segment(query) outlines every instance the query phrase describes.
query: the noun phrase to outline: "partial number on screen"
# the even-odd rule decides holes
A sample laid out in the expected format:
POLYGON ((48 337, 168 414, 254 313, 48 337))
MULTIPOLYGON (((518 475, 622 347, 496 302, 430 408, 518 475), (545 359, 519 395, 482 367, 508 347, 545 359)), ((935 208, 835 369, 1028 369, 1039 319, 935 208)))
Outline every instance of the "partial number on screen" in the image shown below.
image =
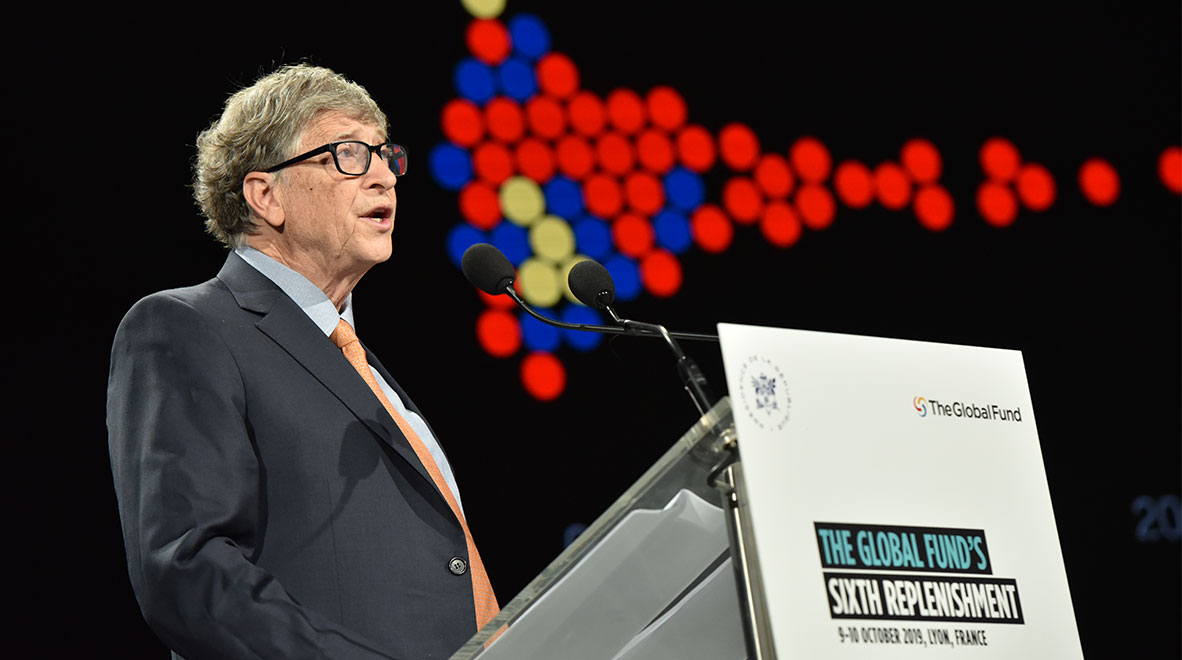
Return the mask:
POLYGON ((1138 541, 1146 542, 1167 541, 1179 541, 1182 531, 1180 524, 1182 517, 1182 503, 1178 495, 1167 494, 1157 497, 1142 495, 1135 498, 1131 506, 1132 512, 1136 519, 1135 535, 1138 541))

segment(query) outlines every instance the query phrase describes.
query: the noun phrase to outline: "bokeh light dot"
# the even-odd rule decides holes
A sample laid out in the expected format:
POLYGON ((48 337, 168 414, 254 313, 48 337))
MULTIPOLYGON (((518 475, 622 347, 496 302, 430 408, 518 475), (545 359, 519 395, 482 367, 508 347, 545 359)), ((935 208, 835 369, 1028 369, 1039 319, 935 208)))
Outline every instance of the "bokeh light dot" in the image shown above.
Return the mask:
POLYGON ((599 260, 610 252, 612 245, 611 231, 608 224, 602 220, 588 215, 575 222, 573 229, 575 236, 577 250, 591 258, 599 260))
POLYGON ((627 301, 635 299, 642 292, 639 269, 635 260, 623 255, 615 255, 606 259, 603 263, 615 283, 617 300, 627 301))
POLYGON ((691 211, 701 205, 705 198, 706 193, 705 186, 700 176, 683 167, 676 167, 667 174, 664 178, 665 197, 672 206, 684 211, 691 211))
POLYGON ((528 126, 533 134, 546 139, 555 139, 563 133, 566 122, 565 111, 561 104, 551 97, 538 95, 528 100, 525 105, 525 113, 528 126))
POLYGON ((835 218, 836 205, 832 195, 827 188, 816 184, 806 184, 799 188, 795 197, 795 205, 799 212, 801 221, 809 228, 813 230, 821 230, 830 226, 835 218))
POLYGON ((681 127, 686 122, 687 112, 685 101, 678 92, 668 86, 658 86, 650 90, 645 99, 647 110, 652 124, 667 131, 673 131, 681 127))
POLYGON ((445 137, 457 145, 469 147, 475 144, 484 136, 484 119, 480 108, 474 103, 465 99, 453 99, 444 106, 441 116, 441 123, 445 137))
POLYGON ((614 244, 619 252, 625 255, 633 257, 641 257, 653 249, 655 237, 652 225, 642 216, 632 213, 623 213, 612 224, 612 232, 614 244))
POLYGON ((491 243, 504 254, 509 261, 515 266, 520 264, 532 254, 527 233, 525 229, 511 222, 501 222, 491 230, 490 235, 491 243))
POLYGON ((606 106, 609 123, 617 130, 629 135, 637 133, 645 124, 646 120, 644 102, 636 92, 628 89, 615 89, 606 97, 606 106))
MULTIPOLYGON (((560 330, 533 317, 521 310, 517 315, 525 348, 530 351, 553 351, 559 347, 561 340, 560 330)), ((548 315, 545 310, 537 310, 544 315, 548 315)))
POLYGON ((760 220, 760 231, 769 243, 780 248, 785 248, 797 243, 802 233, 802 225, 797 215, 790 205, 781 201, 773 201, 768 204, 760 220))
POLYGON ((432 176, 441 186, 448 190, 457 191, 470 181, 473 175, 473 168, 468 151, 448 142, 444 142, 435 146, 431 151, 428 157, 428 166, 432 176))
POLYGON ((746 171, 751 169, 755 164, 760 152, 758 140, 754 132, 746 125, 739 123, 731 123, 721 129, 718 140, 719 150, 723 162, 729 167, 737 171, 746 171))
POLYGON ((721 209, 713 205, 706 204, 701 206, 692 213, 690 220, 691 233, 696 244, 706 252, 717 253, 725 251, 730 245, 733 239, 734 228, 730 220, 721 209))
POLYGON ((479 229, 490 229, 498 223, 502 217, 497 191, 487 183, 477 182, 471 182, 461 189, 459 196, 459 204, 461 213, 470 224, 479 229))
POLYGON ((617 180, 609 175, 597 174, 587 178, 583 185, 583 195, 586 206, 596 216, 607 219, 614 218, 619 212, 623 204, 623 193, 617 180))
POLYGON ((572 179, 582 180, 594 169, 594 151, 584 138, 576 136, 568 136, 561 139, 556 146, 556 151, 558 167, 561 172, 572 179))
POLYGON ((556 165, 553 151, 548 145, 537 139, 527 138, 519 143, 514 152, 514 158, 517 164, 517 168, 520 173, 540 183, 545 183, 553 177, 556 165))
POLYGON ((527 302, 536 307, 551 307, 559 302, 562 296, 562 284, 559 278, 558 269, 554 264, 535 258, 529 258, 518 267, 518 279, 520 283, 521 293, 527 302))
POLYGON ((1119 195, 1120 183, 1116 170, 1105 160, 1098 158, 1091 158, 1082 165, 1079 172, 1079 185, 1086 199, 1093 204, 1099 206, 1108 206, 1115 202, 1119 195))
POLYGON ((922 185, 914 197, 914 210, 919 221, 926 229, 933 231, 943 231, 951 225, 954 215, 954 205, 951 195, 941 186, 937 184, 922 185))
POLYGON ((497 73, 502 91, 508 96, 519 102, 524 102, 533 97, 537 91, 537 84, 533 66, 523 58, 513 57, 504 61, 497 69, 497 73))
POLYGON ((591 92, 583 91, 577 94, 569 101, 567 108, 570 124, 574 130, 584 136, 593 137, 602 132, 606 124, 606 110, 601 100, 591 92))
POLYGON ((857 161, 845 161, 836 168, 834 175, 834 186, 838 196, 845 205, 854 208, 863 208, 867 206, 873 201, 875 194, 875 184, 873 176, 868 167, 857 161))
POLYGON ((1056 189, 1053 177, 1049 171, 1041 165, 1036 163, 1027 163, 1022 166, 1018 172, 1015 185, 1019 199, 1026 208, 1035 211, 1042 211, 1047 209, 1053 204, 1056 194, 1056 189))
POLYGON ((632 145, 628 139, 619 133, 615 132, 609 132, 602 135, 596 142, 595 150, 596 158, 600 166, 604 171, 619 175, 625 174, 634 168, 635 156, 632 145))
POLYGON ((769 153, 760 157, 755 167, 754 177, 761 190, 770 198, 783 199, 791 192, 794 182, 793 178, 787 159, 779 154, 769 153))
MULTIPOLYGON (((595 325, 603 324, 603 320, 599 312, 595 310, 580 304, 572 304, 566 306, 561 313, 561 320, 568 323, 595 325)), ((573 330, 562 330, 564 341, 573 348, 580 351, 588 351, 595 348, 602 342, 604 335, 599 333, 573 330)))
POLYGON ((521 337, 520 326, 512 314, 505 310, 499 309, 487 309, 478 316, 476 323, 476 332, 478 341, 481 346, 489 355, 502 358, 510 356, 517 352, 521 344, 521 337))
POLYGON ((506 58, 510 51, 509 32, 499 20, 477 18, 469 23, 466 33, 466 43, 469 50, 477 59, 487 64, 497 65, 506 58))
POLYGON ((491 136, 498 140, 509 143, 515 142, 523 136, 525 129, 525 120, 524 113, 520 105, 508 97, 498 97, 490 101, 485 107, 485 119, 488 132, 491 136))
MULTIPOLYGON (((512 310, 517 308, 516 304, 508 295, 491 295, 473 287, 479 297, 486 306, 493 309, 512 310)), ((515 288, 518 292, 520 296, 520 287, 515 284, 515 288)))
POLYGON ((462 6, 473 16, 479 18, 492 18, 501 14, 505 8, 506 0, 461 0, 462 6))
POLYGON ((487 242, 487 238, 483 232, 466 223, 458 223, 449 230, 446 241, 446 247, 449 258, 458 268, 461 264, 463 254, 470 246, 478 243, 487 242))
POLYGON ((498 196, 501 213, 508 219, 516 224, 524 226, 529 225, 540 217, 545 209, 544 196, 538 184, 532 180, 525 177, 515 176, 505 181, 500 188, 498 196))
POLYGON ((752 224, 758 219, 762 211, 763 199, 759 190, 751 179, 744 177, 734 177, 727 181, 723 188, 722 195, 723 205, 734 220, 742 224, 752 224))
POLYGON ((661 183, 653 174, 646 172, 635 172, 626 178, 624 184, 625 198, 630 208, 639 213, 650 216, 658 212, 664 205, 664 191, 661 183))
POLYGON ((806 182, 819 183, 825 180, 829 176, 832 160, 827 148, 819 139, 812 137, 802 137, 795 142, 790 149, 789 156, 792 165, 801 179, 806 182))
POLYGON ((896 164, 889 162, 884 162, 875 168, 873 175, 875 194, 880 204, 886 208, 893 210, 899 210, 907 206, 911 198, 911 182, 905 170, 896 164))
POLYGON ((551 353, 541 352, 529 353, 523 360, 521 367, 521 379, 524 387, 529 394, 540 401, 549 401, 558 398, 564 390, 566 382, 566 374, 565 369, 561 361, 551 353))
POLYGON ((494 142, 485 142, 476 147, 472 154, 473 167, 477 176, 484 181, 497 186, 514 174, 514 168, 513 157, 509 150, 502 144, 494 142))
POLYGON ((481 105, 488 101, 496 92, 496 86, 495 77, 491 68, 487 65, 473 58, 466 58, 457 65, 453 77, 453 81, 458 94, 462 97, 470 101, 481 105))
POLYGON ((1020 155, 1016 147, 1008 139, 996 137, 987 140, 982 146, 979 153, 979 158, 982 169, 988 177, 1003 182, 1008 182, 1013 180, 1017 174, 1020 164, 1020 155))
POLYGON ((531 227, 529 233, 529 243, 536 255, 540 257, 558 263, 568 258, 574 253, 575 243, 574 234, 569 224, 563 220, 554 216, 545 216, 531 227))
POLYGON ((942 162, 940 154, 936 148, 930 141, 920 138, 915 138, 906 142, 901 149, 901 163, 914 181, 920 184, 931 183, 937 180, 942 172, 942 162))
POLYGON ((548 94, 561 98, 571 97, 579 88, 579 77, 577 69, 571 59, 562 53, 551 52, 539 58, 536 67, 536 73, 539 86, 548 94))
POLYGON ((578 184, 565 176, 559 175, 554 177, 543 188, 546 207, 549 212, 563 218, 570 219, 579 215, 583 209, 583 199, 582 192, 578 184))
POLYGON ((682 280, 682 271, 680 263, 674 255, 664 249, 657 249, 645 256, 640 263, 640 269, 641 279, 645 289, 654 296, 661 297, 671 297, 681 288, 682 280))
POLYGON ((1177 194, 1182 194, 1182 148, 1175 146, 1165 148, 1159 157, 1158 162, 1158 171, 1160 179, 1167 189, 1177 194))
POLYGON ((657 242, 660 246, 675 254, 681 254, 691 246, 693 241, 691 234, 689 221, 686 216, 678 212, 670 210, 663 210, 652 220, 657 242))
POLYGON ((700 126, 691 125, 686 127, 677 135, 676 144, 678 159, 686 168, 699 173, 709 170, 714 164, 716 157, 715 145, 712 137, 708 131, 700 126))
POLYGON ((996 181, 986 181, 978 188, 977 197, 977 206, 982 217, 991 225, 998 227, 1006 227, 1013 223, 1017 215, 1018 205, 1014 193, 1003 183, 996 181))
POLYGON ((650 129, 641 133, 636 140, 637 158, 642 167, 658 174, 664 174, 672 168, 675 162, 675 155, 672 142, 667 135, 657 129, 650 129))
POLYGON ((517 14, 508 21, 507 25, 510 35, 510 42, 514 51, 526 57, 537 58, 549 50, 550 46, 550 36, 548 30, 539 18, 531 14, 517 14))

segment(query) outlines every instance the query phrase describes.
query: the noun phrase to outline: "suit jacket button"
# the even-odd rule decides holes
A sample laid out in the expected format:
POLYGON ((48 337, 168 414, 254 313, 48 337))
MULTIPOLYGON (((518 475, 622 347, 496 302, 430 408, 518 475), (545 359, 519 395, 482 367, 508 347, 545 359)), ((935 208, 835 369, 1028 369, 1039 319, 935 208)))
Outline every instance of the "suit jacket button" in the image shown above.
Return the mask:
POLYGON ((455 575, 459 576, 464 574, 467 570, 467 562, 463 559, 459 557, 454 557, 449 560, 448 567, 449 571, 455 575))

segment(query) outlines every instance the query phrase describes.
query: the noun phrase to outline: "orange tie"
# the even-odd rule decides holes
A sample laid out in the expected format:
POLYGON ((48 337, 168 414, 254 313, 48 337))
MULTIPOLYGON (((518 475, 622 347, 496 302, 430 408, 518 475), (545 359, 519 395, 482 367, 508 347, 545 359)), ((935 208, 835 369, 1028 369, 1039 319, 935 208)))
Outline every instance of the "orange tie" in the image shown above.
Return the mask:
POLYGON ((481 628, 499 612, 497 601, 481 559, 465 519, 451 490, 448 486, 434 459, 418 435, 392 405, 380 387, 367 362, 365 351, 351 326, 342 318, 330 338, 370 387, 404 435, 460 523, 466 540, 474 598, 477 629, 481 628))

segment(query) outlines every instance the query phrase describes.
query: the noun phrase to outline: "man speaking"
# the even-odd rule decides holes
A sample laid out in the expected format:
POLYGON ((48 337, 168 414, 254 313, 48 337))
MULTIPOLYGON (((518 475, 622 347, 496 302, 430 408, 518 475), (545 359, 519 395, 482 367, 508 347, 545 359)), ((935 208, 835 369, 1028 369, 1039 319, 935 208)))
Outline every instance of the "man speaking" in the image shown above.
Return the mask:
POLYGON ((362 87, 323 67, 287 66, 229 97, 221 117, 199 136, 193 189, 210 233, 233 249, 217 276, 201 285, 151 294, 132 307, 118 328, 112 350, 107 414, 111 460, 133 589, 148 624, 177 655, 187 658, 446 658, 497 613, 497 602, 464 517, 459 491, 443 449, 416 406, 355 333, 350 291, 371 267, 390 258, 398 176, 406 173, 406 151, 388 140, 386 117, 362 87))

